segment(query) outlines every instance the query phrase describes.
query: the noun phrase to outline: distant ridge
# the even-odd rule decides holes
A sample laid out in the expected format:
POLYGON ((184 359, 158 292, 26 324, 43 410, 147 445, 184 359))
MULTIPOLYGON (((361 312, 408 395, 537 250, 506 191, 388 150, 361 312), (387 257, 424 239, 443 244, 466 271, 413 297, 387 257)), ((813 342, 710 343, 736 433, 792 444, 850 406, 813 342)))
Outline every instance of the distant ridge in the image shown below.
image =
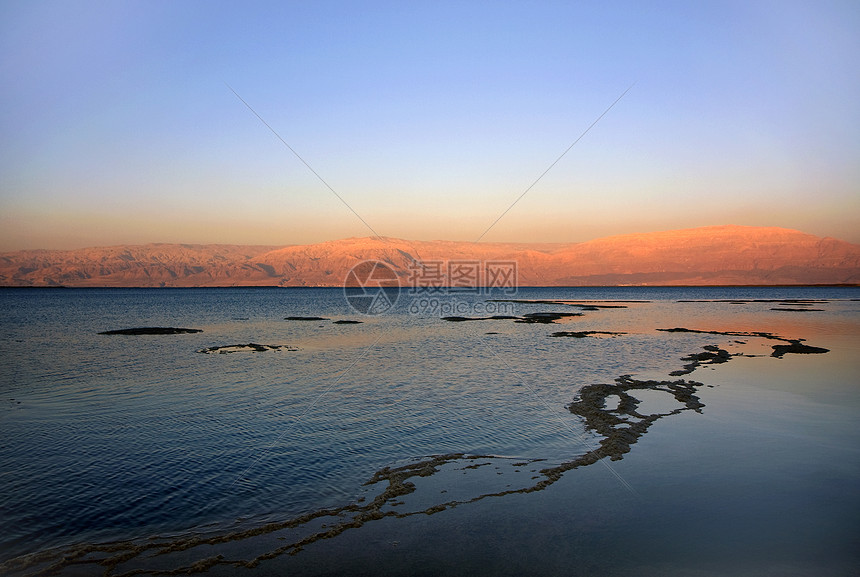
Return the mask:
POLYGON ((783 228, 727 225, 670 231, 613 236, 580 243, 554 244, 507 243, 480 243, 445 241, 414 241, 391 238, 351 238, 309 245, 273 246, 154 244, 68 250, 28 250, 0 253, 0 286, 57 286, 86 287, 341 286, 350 268, 364 260, 381 260, 393 268, 406 285, 414 261, 516 261, 520 286, 709 285, 753 285, 860 284, 860 245, 783 228))

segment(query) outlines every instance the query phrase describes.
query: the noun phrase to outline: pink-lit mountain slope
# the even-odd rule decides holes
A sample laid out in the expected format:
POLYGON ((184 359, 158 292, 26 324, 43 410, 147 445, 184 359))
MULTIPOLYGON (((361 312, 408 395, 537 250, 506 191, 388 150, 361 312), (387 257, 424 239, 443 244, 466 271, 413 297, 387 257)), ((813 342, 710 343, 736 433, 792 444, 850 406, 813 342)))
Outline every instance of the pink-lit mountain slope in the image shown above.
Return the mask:
POLYGON ((483 243, 443 241, 413 241, 390 238, 353 238, 308 245, 279 247, 261 246, 156 244, 85 249, 68 251, 32 250, 0 253, 0 285, 11 286, 302 286, 341 286, 350 268, 364 260, 379 260, 391 266, 406 285, 415 262, 486 261, 516 261, 519 286, 683 285, 860 284, 860 245, 781 228, 721 226, 652 233, 621 235, 572 244, 483 243))

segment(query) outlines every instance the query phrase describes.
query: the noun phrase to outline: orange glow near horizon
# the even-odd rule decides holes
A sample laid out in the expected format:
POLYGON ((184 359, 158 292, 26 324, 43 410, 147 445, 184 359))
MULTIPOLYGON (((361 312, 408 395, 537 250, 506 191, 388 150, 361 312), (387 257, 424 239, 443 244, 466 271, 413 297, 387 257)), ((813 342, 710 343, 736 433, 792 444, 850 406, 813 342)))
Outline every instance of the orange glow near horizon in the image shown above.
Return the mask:
POLYGON ((335 14, 314 5, 294 15, 289 7, 207 7, 205 19, 188 6, 124 6, 11 4, 0 21, 0 47, 9 57, 0 68, 3 140, 0 144, 0 250, 74 248, 158 242, 288 245, 378 235, 408 239, 507 242, 580 242, 611 235, 729 224, 783 227, 860 244, 860 107, 860 76, 852 74, 860 48, 860 11, 852 5, 791 3, 778 11, 754 1, 730 6, 691 3, 656 11, 637 4, 552 4, 551 11, 510 3, 491 11, 468 5, 452 19, 444 7, 429 4, 406 13, 345 6, 335 14), (510 208, 485 237, 481 233, 510 208))

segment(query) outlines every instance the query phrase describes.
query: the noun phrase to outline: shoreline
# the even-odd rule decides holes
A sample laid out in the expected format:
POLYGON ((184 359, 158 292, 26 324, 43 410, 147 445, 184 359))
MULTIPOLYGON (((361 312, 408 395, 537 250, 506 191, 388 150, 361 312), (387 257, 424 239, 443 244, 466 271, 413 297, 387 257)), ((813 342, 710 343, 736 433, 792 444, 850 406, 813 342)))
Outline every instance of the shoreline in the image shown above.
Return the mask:
MULTIPOLYGON (((612 289, 618 288, 667 289, 748 288, 859 288, 860 283, 802 283, 780 284, 753 284, 620 284, 598 285, 529 285, 521 284, 516 288, 535 289, 612 289)), ((318 286, 304 285, 194 285, 183 286, 121 285, 85 286, 61 285, 0 285, 0 289, 151 289, 157 290, 168 289, 280 289, 297 290, 326 289, 343 289, 343 284, 322 285, 318 286)), ((476 289, 489 293, 495 287, 477 286, 476 289)), ((453 288, 449 286, 441 288, 453 288)))
MULTIPOLYGON (((415 480, 437 476, 441 469, 461 466, 465 471, 490 466, 505 458, 492 455, 470 455, 463 453, 429 456, 414 463, 380 469, 364 485, 369 486, 388 482, 387 486, 368 503, 354 502, 332 509, 317 510, 297 517, 233 533, 222 534, 206 538, 193 535, 160 542, 154 537, 143 543, 136 540, 103 544, 88 544, 35 553, 7 561, 2 567, 11 571, 27 571, 40 565, 49 564, 38 570, 48 574, 87 565, 98 566, 109 575, 121 575, 128 572, 159 573, 163 568, 147 570, 145 566, 156 558, 160 568, 171 553, 183 558, 196 547, 207 548, 242 543, 251 550, 261 540, 271 541, 274 535, 286 532, 293 534, 293 540, 252 557, 242 559, 204 555, 194 561, 169 569, 178 573, 223 567, 250 568, 285 555, 292 557, 309 545, 334 538, 351 529, 361 528, 368 522, 433 514, 492 498, 543 491, 561 479, 566 472, 599 462, 620 461, 657 420, 686 411, 701 413, 705 406, 696 394, 703 383, 683 380, 638 380, 622 374, 611 384, 583 385, 568 407, 570 413, 583 419, 586 432, 591 431, 604 437, 595 448, 569 461, 538 470, 532 484, 524 487, 487 492, 461 500, 442 500, 422 509, 402 513, 395 509, 415 492, 415 480), (662 392, 673 397, 680 406, 665 412, 643 414, 639 412, 635 391, 662 392), (620 399, 616 408, 608 408, 606 400, 614 395, 620 399), (329 523, 316 527, 322 519, 329 519, 329 523), (346 515, 346 520, 331 522, 346 515)), ((715 336, 791 340, 766 333, 743 331, 707 331, 684 329, 689 332, 711 334, 715 336)), ((541 459, 520 460, 516 465, 536 463, 541 459)), ((677 359, 678 364, 699 353, 691 352, 688 356, 677 359)), ((724 362, 732 357, 718 356, 724 362)), ((708 359, 700 359, 702 363, 708 364, 708 359)))

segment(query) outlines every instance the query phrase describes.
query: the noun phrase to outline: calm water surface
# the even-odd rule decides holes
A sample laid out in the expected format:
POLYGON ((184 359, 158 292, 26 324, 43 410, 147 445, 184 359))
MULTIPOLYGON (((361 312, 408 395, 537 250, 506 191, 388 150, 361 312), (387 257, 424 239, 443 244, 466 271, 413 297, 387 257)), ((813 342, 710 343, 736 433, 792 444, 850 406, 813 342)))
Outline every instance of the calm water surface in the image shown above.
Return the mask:
MULTIPOLYGON (((701 367, 687 377, 715 386, 699 390, 705 409, 659 420, 622 460, 573 470, 547 491, 487 499, 436 514, 384 520, 315 544, 293 557, 279 557, 257 569, 311 574, 344 571, 503 574, 598 571, 607 574, 732 573, 853 574, 860 566, 860 434, 856 425, 860 398, 860 290, 849 288, 613 289, 520 289, 517 299, 632 301, 549 324, 519 324, 507 319, 450 323, 426 307, 411 315, 406 297, 388 314, 369 318, 352 311, 338 289, 73 289, 0 291, 0 485, 0 561, 70 545, 202 532, 218 534, 347 504, 369 495, 365 482, 379 469, 449 452, 499 457, 482 469, 449 468, 426 480, 404 506, 426 507, 450 494, 479 495, 530 481, 500 464, 543 459, 541 467, 564 462, 594 447, 596 439, 566 407, 585 384, 610 383, 621 374, 660 379, 682 366, 681 358, 711 343, 748 355, 715 367, 701 367), (717 331, 766 331, 831 349, 828 354, 769 357, 773 340, 658 331, 672 326, 717 331), (99 335, 100 331, 143 326, 201 328, 201 333, 145 336, 99 335), (201 354, 206 348, 250 343, 291 346, 277 351, 201 354), (559 330, 622 332, 583 339, 549 337, 559 330), (780 299, 820 299, 825 302, 793 306, 819 311, 785 311, 780 299), (287 321, 288 316, 324 316, 324 321, 287 321), (333 324, 338 319, 361 320, 362 324, 333 324)), ((459 313, 490 306, 495 315, 580 309, 551 304, 489 303, 483 297, 458 295, 459 313)), ((271 545, 263 537, 243 543, 236 555, 271 545)), ((216 566, 211 571, 228 574, 236 568, 216 566)))

